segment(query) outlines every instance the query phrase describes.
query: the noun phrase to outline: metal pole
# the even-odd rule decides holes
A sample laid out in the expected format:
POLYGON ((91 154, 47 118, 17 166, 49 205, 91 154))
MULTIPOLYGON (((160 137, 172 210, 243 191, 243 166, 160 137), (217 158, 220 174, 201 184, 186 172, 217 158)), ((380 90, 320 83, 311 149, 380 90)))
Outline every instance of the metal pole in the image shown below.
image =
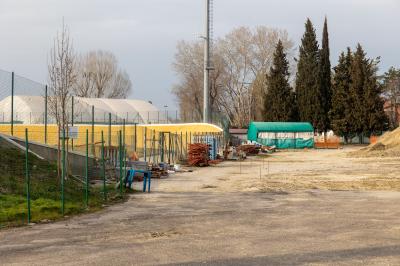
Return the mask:
POLYGON ((136 154, 137 148, 137 123, 134 123, 134 150, 136 154))
POLYGON ((122 174, 123 176, 122 161, 122 132, 123 131, 119 130, 119 169, 120 185, 120 195, 122 195, 123 191, 123 186, 122 181, 123 179, 122 174))
POLYGON ((147 130, 145 126, 144 129, 144 146, 143 144, 144 150, 144 160, 146 163, 147 159, 147 130))
POLYGON ((160 135, 160 162, 164 163, 164 132, 161 132, 160 135))
POLYGON ((89 139, 89 133, 87 128, 86 130, 86 150, 85 167, 85 204, 86 208, 88 208, 89 194, 89 190, 88 169, 89 168, 88 165, 89 147, 88 143, 89 139))
POLYGON ((172 163, 171 162, 171 134, 169 131, 168 136, 168 164, 172 163))
POLYGON ((210 56, 209 54, 210 50, 210 0, 206 0, 206 16, 205 29, 205 33, 204 40, 205 38, 204 47, 204 80, 203 111, 203 122, 208 124, 209 120, 209 84, 210 56))
POLYGON ((109 146, 108 148, 110 149, 112 143, 111 142, 111 127, 112 129, 111 122, 112 124, 111 117, 111 113, 109 113, 109 118, 108 133, 108 146, 109 146))
POLYGON ((124 118, 123 121, 123 157, 124 173, 124 177, 126 177, 126 122, 124 118))
POLYGON ((183 134, 181 130, 180 135, 180 159, 184 158, 183 157, 183 134))
POLYGON ((92 125, 91 140, 92 153, 93 157, 95 155, 95 151, 94 136, 94 122, 95 124, 94 119, 94 105, 92 105, 92 125))
POLYGON ((188 151, 188 134, 186 130, 185 137, 186 151, 185 155, 186 153, 186 157, 187 157, 188 151))
POLYGON ((47 84, 44 88, 44 143, 47 144, 47 84))
POLYGON ((25 132, 25 168, 26 184, 26 188, 27 206, 27 220, 28 224, 30 223, 31 219, 31 211, 30 192, 30 176, 29 172, 28 153, 29 149, 28 138, 28 130, 26 127, 25 132))
POLYGON ((62 136, 62 165, 61 182, 61 208, 62 216, 64 216, 64 209, 65 205, 64 198, 64 184, 65 166, 65 130, 63 127, 62 136))
POLYGON ((11 134, 13 137, 14 131, 14 72, 12 72, 11 81, 11 134))
POLYGON ((101 159, 102 165, 102 171, 101 171, 103 182, 103 193, 104 201, 108 200, 107 199, 106 183, 105 170, 105 162, 104 145, 104 135, 102 130, 101 132, 101 155, 102 161, 101 159))
MULTIPOLYGON (((72 96, 71 101, 72 101, 71 106, 71 125, 73 128, 74 124, 74 96, 72 96)), ((74 149, 74 140, 72 137, 71 142, 71 148, 73 152, 74 149)))

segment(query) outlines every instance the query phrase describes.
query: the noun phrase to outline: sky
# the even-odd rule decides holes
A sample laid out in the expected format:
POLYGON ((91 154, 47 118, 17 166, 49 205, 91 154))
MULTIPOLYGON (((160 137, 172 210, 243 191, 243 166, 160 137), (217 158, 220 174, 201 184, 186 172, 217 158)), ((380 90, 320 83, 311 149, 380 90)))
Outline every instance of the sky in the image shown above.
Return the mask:
MULTIPOLYGON (((22 0, 0 0, 0 69, 10 71, 39 82, 46 83, 48 55, 55 36, 61 27, 63 18, 69 27, 75 50, 78 53, 101 49, 110 51, 115 54, 121 67, 127 71, 133 83, 133 90, 130 98, 149 100, 159 107, 167 106, 172 110, 177 108, 170 88, 179 81, 172 68, 177 41, 182 40, 198 40, 204 31, 205 0, 22 0)), ((339 53, 348 46, 355 47, 357 43, 361 43, 370 58, 381 56, 380 72, 384 72, 391 66, 400 67, 400 0, 214 0, 214 37, 219 38, 238 26, 255 27, 259 25, 286 29, 298 48, 304 29, 304 24, 307 17, 311 18, 320 39, 324 17, 327 16, 330 39, 331 57, 332 66, 336 64, 339 53)))

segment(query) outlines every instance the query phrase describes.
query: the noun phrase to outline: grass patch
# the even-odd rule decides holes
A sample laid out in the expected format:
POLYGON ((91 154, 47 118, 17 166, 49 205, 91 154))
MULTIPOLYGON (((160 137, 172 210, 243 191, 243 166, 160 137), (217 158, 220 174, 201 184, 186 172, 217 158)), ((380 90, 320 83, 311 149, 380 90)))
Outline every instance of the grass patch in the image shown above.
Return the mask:
MULTIPOLYGON (((5 147, 0 145, 0 228, 5 227, 22 225, 27 223, 27 209, 25 175, 25 156, 23 151, 10 147, 5 147)), ((61 211, 61 181, 57 176, 57 168, 55 164, 42 160, 29 153, 29 169, 31 180, 31 221, 36 222, 59 219, 62 218, 61 211)), ((103 205, 122 200, 113 184, 107 185, 107 203, 103 199, 102 186, 91 186, 89 189, 89 209, 85 205, 85 190, 84 185, 72 178, 67 178, 64 183, 64 190, 65 206, 64 213, 69 216, 83 212, 101 209, 103 205)))

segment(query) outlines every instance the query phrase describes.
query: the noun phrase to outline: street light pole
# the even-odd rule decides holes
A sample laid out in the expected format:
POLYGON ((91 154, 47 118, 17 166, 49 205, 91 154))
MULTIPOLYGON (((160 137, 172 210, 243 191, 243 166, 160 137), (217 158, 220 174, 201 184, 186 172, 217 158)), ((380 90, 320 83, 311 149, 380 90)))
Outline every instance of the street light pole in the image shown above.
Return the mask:
POLYGON ((210 53, 209 55, 210 49, 210 0, 205 0, 206 2, 206 19, 205 23, 204 50, 204 89, 203 94, 204 92, 203 99, 203 122, 208 124, 209 120, 209 82, 210 60, 210 53))

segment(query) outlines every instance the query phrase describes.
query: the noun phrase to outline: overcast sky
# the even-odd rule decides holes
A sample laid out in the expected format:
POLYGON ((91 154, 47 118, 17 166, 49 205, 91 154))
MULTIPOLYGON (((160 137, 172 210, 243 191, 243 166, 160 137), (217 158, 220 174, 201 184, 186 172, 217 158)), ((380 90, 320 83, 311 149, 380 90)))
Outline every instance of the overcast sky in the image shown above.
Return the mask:
MULTIPOLYGON (((176 108, 175 103, 170 91, 177 79, 171 67, 177 41, 182 39, 187 40, 196 40, 203 31, 204 9, 204 0, 23 0, 0 0, 0 69, 12 71, 40 82, 47 82, 47 57, 54 37, 61 26, 63 17, 69 26, 76 52, 83 52, 96 49, 109 50, 115 54, 120 64, 129 74, 133 84, 132 98, 151 100, 158 106, 168 105, 172 109, 176 108)), ((361 43, 370 57, 381 56, 381 72, 392 66, 400 67, 400 0, 394 0, 214 0, 214 37, 222 36, 234 28, 243 25, 251 27, 262 25, 286 29, 298 47, 303 32, 305 19, 309 16, 317 29, 320 38, 324 16, 328 16, 332 65, 336 64, 338 54, 348 46, 355 47, 357 41, 361 43)))

